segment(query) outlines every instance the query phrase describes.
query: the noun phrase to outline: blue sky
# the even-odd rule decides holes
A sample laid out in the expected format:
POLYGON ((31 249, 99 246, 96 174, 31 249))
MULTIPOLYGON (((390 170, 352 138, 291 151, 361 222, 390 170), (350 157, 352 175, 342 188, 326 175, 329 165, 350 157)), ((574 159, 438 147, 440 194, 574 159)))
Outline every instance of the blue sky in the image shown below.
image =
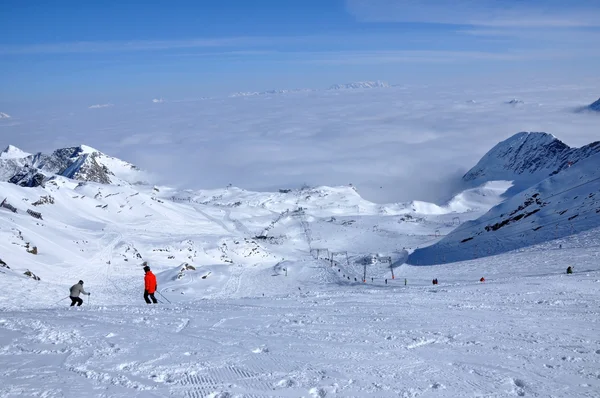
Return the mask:
POLYGON ((600 3, 594 0, 584 1, 531 0, 527 1, 467 0, 448 1, 436 0, 289 0, 147 1, 142 5, 136 1, 32 1, 4 0, 0 17, 0 103, 57 100, 118 101, 160 96, 171 98, 189 98, 240 91, 306 87, 317 88, 348 81, 381 79, 400 84, 466 78, 477 76, 512 77, 518 75, 592 75, 600 67, 600 3))

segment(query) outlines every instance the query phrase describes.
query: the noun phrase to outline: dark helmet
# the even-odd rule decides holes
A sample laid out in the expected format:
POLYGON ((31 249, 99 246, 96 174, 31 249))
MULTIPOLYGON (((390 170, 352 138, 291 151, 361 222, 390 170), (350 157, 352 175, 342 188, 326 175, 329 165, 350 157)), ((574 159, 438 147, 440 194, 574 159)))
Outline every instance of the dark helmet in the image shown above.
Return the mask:
POLYGON ((77 283, 82 285, 85 283, 81 280, 77 283))
POLYGON ((149 272, 150 271, 150 267, 146 265, 146 267, 145 265, 143 269, 145 272, 149 272))

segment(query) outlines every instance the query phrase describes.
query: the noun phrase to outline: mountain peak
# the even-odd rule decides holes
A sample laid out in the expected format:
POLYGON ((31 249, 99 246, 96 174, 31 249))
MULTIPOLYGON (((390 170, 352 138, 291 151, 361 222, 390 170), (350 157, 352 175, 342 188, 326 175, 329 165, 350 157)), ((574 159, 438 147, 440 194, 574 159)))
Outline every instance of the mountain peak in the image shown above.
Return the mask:
POLYGON ((0 151, 0 159, 17 159, 24 158, 31 155, 29 153, 25 152, 18 148, 12 145, 8 145, 1 153, 0 151))
POLYGON ((464 182, 480 184, 487 181, 503 180, 529 184, 537 182, 559 172, 574 163, 600 152, 600 143, 596 142, 580 148, 571 148, 551 134, 540 132, 520 132, 494 146, 463 178, 464 182))
POLYGON ((78 148, 80 149, 82 154, 101 153, 98 150, 89 146, 81 144, 78 148))
POLYGON ((596 112, 600 112, 600 97, 598 100, 588 106, 589 109, 596 112))

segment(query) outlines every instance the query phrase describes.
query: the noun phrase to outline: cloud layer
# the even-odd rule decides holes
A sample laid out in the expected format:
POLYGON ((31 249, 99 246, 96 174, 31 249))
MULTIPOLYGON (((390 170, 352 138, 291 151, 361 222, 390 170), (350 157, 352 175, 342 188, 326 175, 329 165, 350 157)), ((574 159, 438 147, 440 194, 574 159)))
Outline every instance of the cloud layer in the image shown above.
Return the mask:
POLYGON ((459 0, 455 1, 437 0, 347 0, 347 10, 358 19, 367 22, 417 22, 468 25, 511 28, 520 27, 539 28, 543 27, 564 28, 600 26, 600 5, 595 1, 578 0, 567 2, 556 0, 503 1, 499 0, 459 0))
POLYGON ((12 144, 32 152, 85 143, 109 154, 131 162, 159 176, 161 182, 188 188, 224 187, 229 183, 249 189, 274 189, 298 186, 304 183, 334 185, 353 183, 366 198, 382 202, 417 199, 434 200, 449 194, 458 178, 495 144, 519 131, 544 131, 552 133, 570 145, 579 146, 598 139, 598 114, 575 114, 572 109, 591 102, 599 96, 597 80, 579 86, 537 83, 494 86, 489 84, 467 86, 399 87, 361 90, 296 92, 240 98, 218 98, 187 102, 169 101, 158 107, 148 100, 135 104, 117 104, 99 113, 70 108, 44 112, 38 109, 34 115, 20 114, 21 124, 3 127, 4 146, 12 144), (514 98, 524 101, 518 107, 505 103, 514 98))

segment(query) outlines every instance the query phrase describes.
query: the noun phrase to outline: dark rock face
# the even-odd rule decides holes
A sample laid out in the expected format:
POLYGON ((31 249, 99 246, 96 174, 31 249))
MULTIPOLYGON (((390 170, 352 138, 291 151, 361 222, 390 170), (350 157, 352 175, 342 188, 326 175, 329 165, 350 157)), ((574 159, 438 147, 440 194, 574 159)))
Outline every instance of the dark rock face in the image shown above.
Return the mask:
POLYGON ((600 97, 598 100, 588 106, 589 109, 596 112, 600 112, 600 97))
POLYGON ((22 171, 16 174, 11 178, 10 177, 9 182, 23 187, 36 187, 41 186, 43 187, 48 179, 45 175, 41 173, 36 169, 33 169, 26 167, 22 171))

